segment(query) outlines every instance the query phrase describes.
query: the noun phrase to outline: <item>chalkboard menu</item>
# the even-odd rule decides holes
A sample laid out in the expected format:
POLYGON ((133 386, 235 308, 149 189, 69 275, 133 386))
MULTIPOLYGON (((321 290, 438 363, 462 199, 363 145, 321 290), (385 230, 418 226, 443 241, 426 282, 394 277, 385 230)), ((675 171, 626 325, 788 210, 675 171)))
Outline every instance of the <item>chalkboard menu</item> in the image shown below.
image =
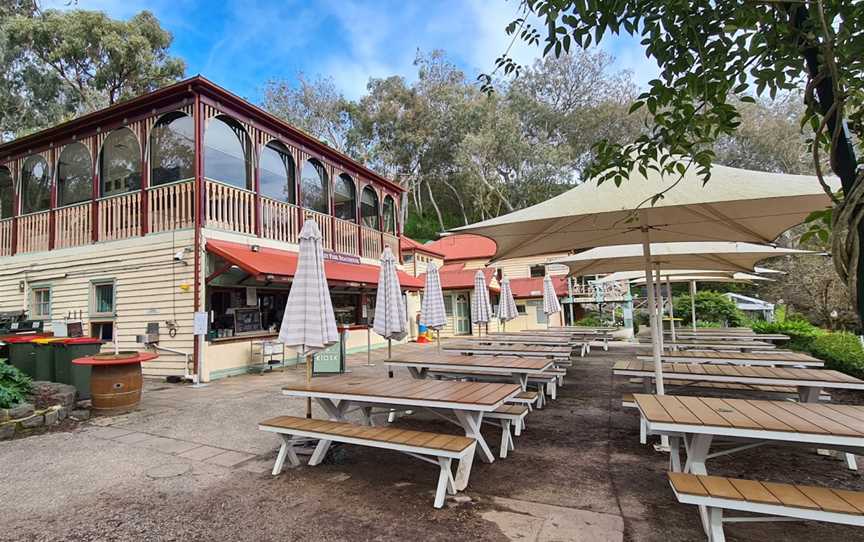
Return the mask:
POLYGON ((234 308, 234 322, 235 334, 258 331, 262 330, 261 319, 261 314, 259 308, 234 308))

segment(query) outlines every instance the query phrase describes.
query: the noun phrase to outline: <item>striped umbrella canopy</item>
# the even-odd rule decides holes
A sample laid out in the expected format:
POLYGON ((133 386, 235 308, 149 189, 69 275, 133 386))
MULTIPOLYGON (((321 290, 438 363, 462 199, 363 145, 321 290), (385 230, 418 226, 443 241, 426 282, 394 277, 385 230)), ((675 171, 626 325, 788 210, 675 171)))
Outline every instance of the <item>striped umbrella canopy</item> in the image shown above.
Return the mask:
POLYGON ((548 316, 552 314, 559 313, 562 309, 559 301, 550 275, 546 275, 544 279, 543 288, 543 311, 548 316))
POLYGON ((514 319, 518 317, 518 313, 510 285, 509 278, 504 278, 500 286, 498 313, 498 317, 503 323, 514 319))
POLYGON ((421 304, 420 321, 419 323, 431 329, 439 329, 445 326, 447 322, 442 290, 438 270, 434 263, 430 262, 427 267, 423 299, 421 304))
POLYGON ((316 222, 312 220, 306 220, 299 236, 299 257, 285 309, 279 335, 279 341, 290 347, 297 347, 305 354, 325 349, 339 340, 334 313, 324 269, 322 242, 323 237, 316 222))
POLYGON ((474 278, 474 289, 472 307, 472 323, 479 324, 488 324, 492 317, 492 309, 489 296, 488 286, 483 272, 478 270, 474 278))
POLYGON ((407 313, 402 297, 396 266, 396 261, 388 245, 382 253, 380 260, 380 267, 375 309, 373 330, 381 336, 389 340, 402 340, 407 334, 407 313))

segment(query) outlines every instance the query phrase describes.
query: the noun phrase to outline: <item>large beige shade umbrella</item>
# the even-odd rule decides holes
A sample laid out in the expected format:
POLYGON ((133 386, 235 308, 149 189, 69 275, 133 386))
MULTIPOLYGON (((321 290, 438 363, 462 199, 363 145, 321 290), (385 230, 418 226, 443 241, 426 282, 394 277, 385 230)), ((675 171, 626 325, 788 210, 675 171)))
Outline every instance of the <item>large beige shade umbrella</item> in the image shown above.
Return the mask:
MULTIPOLYGON (((810 251, 775 247, 743 242, 674 242, 670 243, 651 243, 650 248, 652 267, 662 269, 725 271, 753 272, 755 264, 768 258, 798 254, 814 254, 810 251)), ((587 250, 578 254, 552 260, 551 263, 567 265, 571 275, 577 276, 626 271, 638 271, 644 274, 645 266, 645 258, 642 245, 620 245, 601 247, 587 250)))
MULTIPOLYGON (((642 243, 646 274, 651 278, 650 242, 719 241, 739 241, 769 243, 785 230, 804 221, 811 212, 829 207, 830 201, 816 177, 759 172, 713 165, 709 182, 705 183, 691 165, 682 175, 663 175, 649 168, 644 176, 635 169, 618 186, 610 181, 599 184, 592 179, 552 199, 521 210, 457 229, 461 233, 479 234, 495 240, 497 247, 494 259, 557 253, 602 246, 642 243)), ((663 394, 660 336, 657 329, 657 303, 650 311, 654 361, 658 394, 663 394)), ((655 300, 653 280, 648 280, 649 299, 655 300)), ((833 185, 839 185, 837 179, 830 179, 833 185)))

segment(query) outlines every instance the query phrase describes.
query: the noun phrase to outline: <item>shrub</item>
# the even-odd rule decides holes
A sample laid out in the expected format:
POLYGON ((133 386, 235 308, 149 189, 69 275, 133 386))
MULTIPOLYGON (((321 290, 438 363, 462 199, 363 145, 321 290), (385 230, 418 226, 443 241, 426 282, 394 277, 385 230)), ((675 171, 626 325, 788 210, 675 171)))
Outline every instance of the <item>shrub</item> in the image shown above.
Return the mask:
POLYGON ((0 408, 9 408, 17 404, 25 401, 27 395, 31 389, 31 379, 17 368, 0 361, 0 408))
MULTIPOLYGON (((741 326, 745 319, 744 315, 729 298, 718 292, 707 290, 696 292, 695 301, 697 319, 712 322, 724 323, 730 327, 741 326)), ((688 294, 674 298, 674 311, 676 317, 681 318, 683 322, 689 322, 691 318, 691 298, 688 294)))
POLYGON ((601 320, 599 316, 595 313, 590 313, 585 315, 582 319, 578 320, 573 324, 576 326, 581 326, 598 327, 603 325, 601 320))
POLYGON ((837 370, 859 378, 864 377, 864 350, 858 337, 852 333, 844 332, 836 332, 832 333, 825 333, 815 337, 810 344, 810 353, 824 361, 827 368, 837 370))
POLYGON ((800 319, 792 319, 790 320, 770 322, 762 321, 756 321, 751 323, 751 327, 756 333, 767 334, 784 334, 790 336, 790 340, 786 346, 794 350, 810 351, 811 345, 814 339, 825 334, 825 331, 809 323, 808 321, 800 319))

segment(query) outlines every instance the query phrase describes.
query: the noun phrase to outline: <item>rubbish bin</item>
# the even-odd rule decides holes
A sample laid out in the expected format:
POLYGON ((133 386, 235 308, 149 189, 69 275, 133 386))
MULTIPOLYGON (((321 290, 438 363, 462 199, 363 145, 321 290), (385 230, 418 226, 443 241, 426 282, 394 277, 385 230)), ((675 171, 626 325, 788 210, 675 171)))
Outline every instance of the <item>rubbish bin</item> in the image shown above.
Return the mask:
POLYGON ((72 360, 97 354, 100 350, 103 341, 93 338, 82 337, 78 338, 71 338, 55 343, 54 362, 55 377, 57 382, 73 385, 77 390, 79 399, 90 399, 91 395, 90 384, 92 368, 88 365, 73 364, 72 360))
POLYGON ((64 338, 45 337, 41 338, 36 338, 31 341, 35 346, 35 367, 34 371, 35 373, 34 380, 45 381, 55 381, 54 358, 55 344, 67 340, 64 338))
POLYGON ((32 378, 36 379, 36 346, 32 341, 37 338, 41 338, 41 336, 25 335, 27 336, 17 336, 4 339, 9 347, 9 362, 24 373, 32 378))

